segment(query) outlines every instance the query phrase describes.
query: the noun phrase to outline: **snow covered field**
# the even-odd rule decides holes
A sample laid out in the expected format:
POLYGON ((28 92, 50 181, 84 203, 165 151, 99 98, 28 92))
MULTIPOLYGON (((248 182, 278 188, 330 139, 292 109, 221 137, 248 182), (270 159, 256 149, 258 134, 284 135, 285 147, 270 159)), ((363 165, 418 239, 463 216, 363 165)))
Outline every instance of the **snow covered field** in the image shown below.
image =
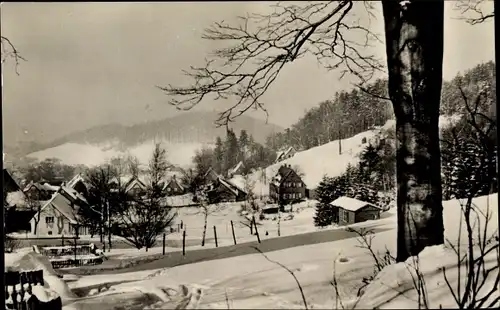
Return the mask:
MULTIPOLYGON (((70 283, 70 287, 82 287, 107 282, 134 279, 138 281, 114 285, 109 290, 117 292, 126 292, 137 291, 150 292, 169 287, 177 288, 179 284, 202 289, 203 294, 199 308, 227 308, 229 303, 229 308, 304 308, 301 295, 294 279, 285 269, 272 261, 279 262, 292 271, 301 284, 309 308, 340 308, 340 301, 345 307, 370 308, 418 308, 413 287, 412 279, 405 263, 395 264, 386 267, 366 289, 359 301, 356 294, 361 285, 362 278, 373 275, 374 261, 363 248, 359 248, 356 239, 346 239, 339 241, 293 248, 262 254, 255 254, 180 266, 172 268, 116 275, 105 275, 85 276, 74 282, 70 283), (335 291, 331 283, 335 271, 340 297, 336 300, 335 291), (397 289, 400 287, 407 289, 403 293, 397 289)), ((452 295, 445 283, 440 268, 447 265, 447 274, 452 284, 457 282, 456 254, 447 246, 436 246, 425 249, 419 256, 420 267, 423 272, 428 292, 428 302, 431 307, 455 307, 452 295)), ((450 241, 457 240, 459 235, 458 226, 461 220, 460 202, 454 200, 444 202, 445 234, 450 241)), ((394 254, 396 242, 396 221, 394 210, 390 210, 393 216, 382 225, 392 230, 376 234, 373 243, 374 248, 382 254, 386 248, 394 254)), ((489 203, 492 217, 488 234, 494 234, 498 227, 498 196, 495 194, 474 199, 478 207, 484 213, 489 203)), ((494 250, 487 259, 489 265, 499 265, 494 250)), ((490 278, 485 288, 493 284, 490 278)), ((492 298, 499 296, 497 292, 492 298)))

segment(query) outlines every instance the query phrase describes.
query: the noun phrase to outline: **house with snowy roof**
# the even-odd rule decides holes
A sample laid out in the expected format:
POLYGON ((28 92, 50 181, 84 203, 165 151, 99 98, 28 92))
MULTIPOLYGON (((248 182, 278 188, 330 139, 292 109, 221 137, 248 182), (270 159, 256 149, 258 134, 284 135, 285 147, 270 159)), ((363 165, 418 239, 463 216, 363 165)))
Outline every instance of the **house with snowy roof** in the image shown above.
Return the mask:
POLYGON ((184 187, 179 181, 176 176, 177 175, 173 175, 169 181, 164 184, 163 190, 166 194, 168 196, 172 196, 183 195, 186 193, 186 189, 184 187))
POLYGON ((146 182, 144 179, 137 176, 122 176, 118 178, 114 177, 110 180, 110 184, 116 188, 120 186, 123 188, 126 193, 138 193, 146 190, 146 182))
POLYGON ((210 203, 231 202, 243 201, 247 198, 247 193, 241 188, 232 182, 226 179, 220 175, 211 168, 210 167, 204 175, 204 181, 203 189, 207 195, 208 199, 210 203))
POLYGON ((32 200, 38 201, 43 200, 49 200, 53 193, 57 191, 58 187, 47 183, 31 182, 33 181, 29 182, 23 190, 23 191, 27 197, 28 197, 32 200))
POLYGON ((228 170, 228 178, 231 178, 235 176, 236 175, 241 174, 244 167, 244 165, 242 161, 240 161, 237 165, 232 168, 228 170))
POLYGON ((331 202, 330 204, 334 209, 337 215, 339 225, 348 225, 365 221, 379 219, 382 210, 377 206, 371 203, 348 197, 342 196, 331 202))
POLYGON ((87 183, 84 178, 80 173, 77 173, 71 180, 66 183, 66 186, 75 190, 84 196, 88 196, 88 187, 87 183))
POLYGON ((270 197, 273 201, 282 205, 285 205, 300 201, 306 198, 306 193, 307 191, 306 186, 302 179, 298 174, 291 166, 287 164, 283 164, 278 170, 278 171, 269 184, 269 193, 270 197))
POLYGON ((290 158, 294 156, 296 154, 296 150, 292 147, 288 147, 287 149, 277 152, 277 156, 275 162, 276 163, 277 163, 290 158))
POLYGON ((80 208, 84 208, 89 207, 84 197, 73 189, 69 188, 65 186, 61 186, 52 196, 50 199, 42 203, 39 211, 34 214, 30 221, 30 231, 32 235, 37 237, 42 236, 70 236, 76 234, 82 235, 89 234, 90 227, 81 224, 80 219, 80 208))

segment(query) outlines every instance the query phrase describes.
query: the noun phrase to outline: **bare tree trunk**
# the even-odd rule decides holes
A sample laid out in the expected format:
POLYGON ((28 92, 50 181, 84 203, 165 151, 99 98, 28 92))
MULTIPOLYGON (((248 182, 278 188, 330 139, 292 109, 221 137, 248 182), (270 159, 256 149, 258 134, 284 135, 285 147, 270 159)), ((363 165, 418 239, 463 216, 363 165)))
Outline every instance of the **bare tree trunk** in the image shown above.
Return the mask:
POLYGON ((281 211, 279 206, 278 211, 278 218, 277 225, 278 227, 277 232, 278 236, 281 236, 280 226, 281 218, 281 211))
POLYGON ((107 201, 106 204, 107 220, 108 238, 108 252, 110 252, 112 247, 112 237, 111 224, 109 204, 109 201, 107 201))
POLYGON ((339 126, 339 135, 338 139, 339 143, 339 155, 343 154, 342 153, 341 137, 341 129, 339 126))
POLYGON ((40 219, 41 213, 40 215, 41 208, 39 204, 37 207, 37 219, 35 219, 34 235, 36 236, 37 232, 38 225, 40 221, 40 219))
POLYGON ((418 254, 424 247, 444 243, 442 204, 439 134, 438 122, 442 79, 444 6, 443 0, 434 1, 413 1, 404 6, 394 1, 382 1, 385 25, 386 45, 389 74, 389 92, 396 118, 397 154, 397 198, 398 222, 397 245, 397 262, 405 261, 409 256, 418 254))
POLYGON ((104 242, 104 233, 103 229, 104 223, 104 211, 102 207, 103 205, 102 199, 100 199, 101 207, 101 219, 99 225, 100 243, 103 244, 104 242))

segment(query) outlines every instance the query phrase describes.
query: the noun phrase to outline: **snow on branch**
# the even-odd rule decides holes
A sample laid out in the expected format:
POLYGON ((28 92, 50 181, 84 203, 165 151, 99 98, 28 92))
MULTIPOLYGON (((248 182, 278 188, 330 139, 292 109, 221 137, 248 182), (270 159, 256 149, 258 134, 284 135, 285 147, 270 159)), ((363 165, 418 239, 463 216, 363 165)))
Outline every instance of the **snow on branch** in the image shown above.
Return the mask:
MULTIPOLYGON (((240 25, 231 25, 223 21, 216 23, 204 31, 203 39, 220 42, 226 46, 217 49, 211 54, 204 67, 192 67, 184 73, 192 79, 192 85, 184 87, 175 86, 157 87, 171 97, 168 103, 182 110, 189 110, 210 95, 222 100, 233 99, 233 105, 220 115, 216 123, 220 126, 225 125, 252 108, 267 112, 263 102, 262 97, 279 75, 285 64, 293 62, 307 54, 315 57, 320 64, 329 70, 342 68, 342 77, 347 73, 353 74, 362 82, 368 81, 376 71, 383 70, 382 62, 373 55, 368 54, 367 49, 373 40, 382 42, 369 26, 361 25, 359 20, 353 20, 354 14, 349 14, 354 6, 353 1, 331 1, 329 2, 305 2, 300 4, 280 3, 273 6, 274 12, 266 15, 258 14, 248 14, 244 17, 239 17, 240 25), (352 39, 352 35, 364 35, 364 42, 352 39)), ((366 2, 358 2, 364 4, 369 17, 373 16, 373 6, 366 2)))

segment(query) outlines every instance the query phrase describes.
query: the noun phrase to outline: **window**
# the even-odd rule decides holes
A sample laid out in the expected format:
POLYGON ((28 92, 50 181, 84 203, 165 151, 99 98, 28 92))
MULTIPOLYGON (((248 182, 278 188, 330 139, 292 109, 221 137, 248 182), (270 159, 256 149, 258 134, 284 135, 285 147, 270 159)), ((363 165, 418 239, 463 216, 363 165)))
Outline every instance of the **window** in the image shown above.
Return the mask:
POLYGON ((52 231, 48 231, 48 235, 52 235, 52 231))
POLYGON ((300 198, 298 199, 302 198, 302 194, 301 193, 297 193, 297 195, 298 197, 296 198, 300 198))
POLYGON ((283 193, 283 198, 286 199, 288 199, 288 195, 286 192, 284 195, 283 193))
POLYGON ((342 213, 343 211, 343 221, 345 222, 349 222, 349 215, 348 211, 343 210, 342 213))
POLYGON ((170 192, 171 190, 171 188, 169 187, 167 187, 167 192, 170 192))
POLYGON ((53 224, 54 222, 54 217, 46 217, 45 220, 46 224, 53 224))

